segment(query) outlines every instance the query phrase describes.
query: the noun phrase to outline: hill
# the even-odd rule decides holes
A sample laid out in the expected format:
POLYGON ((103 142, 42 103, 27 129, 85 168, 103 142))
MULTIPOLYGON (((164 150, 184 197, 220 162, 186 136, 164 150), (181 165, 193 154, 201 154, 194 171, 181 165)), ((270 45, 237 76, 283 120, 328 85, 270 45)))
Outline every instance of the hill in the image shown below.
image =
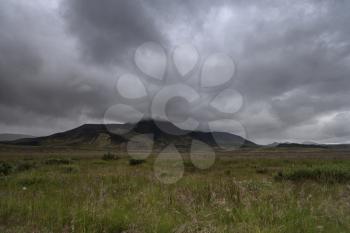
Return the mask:
POLYGON ((348 144, 319 144, 315 143, 311 144, 309 143, 305 144, 297 143, 282 143, 275 146, 278 148, 290 148, 294 149, 301 148, 301 149, 305 148, 324 149, 333 149, 344 150, 348 150, 350 149, 350 145, 348 144))
POLYGON ((6 144, 19 145, 42 146, 80 146, 115 147, 120 147, 125 145, 133 136, 142 134, 153 135, 154 142, 155 146, 161 148, 171 143, 175 144, 178 148, 187 149, 190 147, 192 139, 199 140, 213 147, 218 147, 218 142, 221 145, 229 145, 231 146, 242 145, 242 147, 256 147, 256 144, 239 136, 233 134, 221 132, 213 132, 187 131, 179 128, 170 122, 166 122, 149 120, 145 120, 135 124, 115 124, 111 125, 97 124, 85 124, 77 128, 48 136, 42 137, 21 139, 10 142, 5 142, 6 144), (131 129, 127 133, 123 134, 116 133, 127 129, 131 129))
POLYGON ((21 134, 17 134, 3 133, 5 134, 0 134, 0 141, 10 141, 26 138, 33 138, 33 136, 21 134))

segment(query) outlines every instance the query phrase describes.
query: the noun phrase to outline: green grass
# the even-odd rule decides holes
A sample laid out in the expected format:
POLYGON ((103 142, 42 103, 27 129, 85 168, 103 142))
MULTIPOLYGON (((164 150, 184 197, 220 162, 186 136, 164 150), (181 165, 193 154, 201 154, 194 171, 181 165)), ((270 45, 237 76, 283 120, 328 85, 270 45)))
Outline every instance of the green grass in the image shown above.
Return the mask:
POLYGON ((340 165, 336 165, 330 164, 332 165, 326 165, 313 167, 309 167, 295 168, 284 172, 280 172, 274 177, 278 180, 282 180, 301 181, 310 180, 323 183, 345 183, 350 181, 350 168, 346 166, 340 165))
POLYGON ((207 170, 201 170, 194 167, 190 161, 186 161, 184 177, 174 184, 166 185, 159 182, 154 175, 154 158, 149 159, 140 166, 129 166, 130 160, 126 158, 104 161, 99 157, 95 159, 85 159, 71 160, 67 163, 54 158, 48 164, 46 159, 35 159, 30 161, 18 160, 4 161, 14 168, 10 173, 0 175, 0 232, 95 232, 115 233, 120 232, 216 232, 220 233, 231 232, 247 233, 330 232, 350 232, 350 183, 345 177, 350 168, 350 160, 294 159, 232 159, 226 158, 218 159, 213 167, 207 170), (34 166, 26 165, 27 169, 14 169, 24 163, 29 163, 34 166), (280 173, 284 179, 275 180, 275 176, 280 173))

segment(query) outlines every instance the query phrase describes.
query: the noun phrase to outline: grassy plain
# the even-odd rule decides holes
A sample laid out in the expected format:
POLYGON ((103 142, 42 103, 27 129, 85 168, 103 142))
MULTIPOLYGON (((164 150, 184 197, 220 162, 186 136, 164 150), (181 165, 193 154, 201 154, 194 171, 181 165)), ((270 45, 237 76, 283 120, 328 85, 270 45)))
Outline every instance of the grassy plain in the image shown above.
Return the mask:
POLYGON ((185 172, 183 178, 174 184, 162 184, 154 175, 155 154, 142 163, 131 164, 127 156, 119 155, 120 159, 108 160, 101 159, 105 151, 57 149, 27 149, 10 147, 0 149, 0 159, 4 171, 7 165, 8 172, 0 175, 0 232, 80 232, 104 232, 108 233, 127 232, 218 232, 256 233, 317 232, 350 232, 350 160, 347 151, 298 150, 269 149, 249 151, 239 151, 228 154, 218 154, 214 166, 206 170, 201 170, 192 165, 185 155, 185 172))

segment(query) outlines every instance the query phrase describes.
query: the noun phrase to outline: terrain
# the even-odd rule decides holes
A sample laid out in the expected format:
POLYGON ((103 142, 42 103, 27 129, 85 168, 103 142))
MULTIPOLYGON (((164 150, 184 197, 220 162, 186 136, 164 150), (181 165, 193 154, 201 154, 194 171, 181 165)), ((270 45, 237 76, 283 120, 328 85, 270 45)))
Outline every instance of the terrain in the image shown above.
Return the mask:
MULTIPOLYGON (((258 145, 247 140, 240 149, 229 151, 220 150, 208 132, 190 132, 185 135, 169 135, 158 129, 152 121, 145 121, 133 126, 131 131, 126 134, 114 134, 103 125, 84 125, 75 129, 45 137, 23 139, 1 143, 0 151, 0 232, 9 233, 43 232, 66 233, 74 232, 113 233, 161 232, 244 233, 345 232, 350 232, 350 150, 345 146, 306 145, 300 144, 280 144, 268 147, 258 145), (161 156, 158 149, 170 143, 174 143, 181 154, 173 163, 182 163, 184 171, 178 181, 172 184, 163 183, 157 175, 157 161, 161 156), (131 158, 125 150, 125 145, 134 135, 152 133, 155 139, 155 148, 147 159, 137 160, 131 158), (215 163, 207 169, 200 169, 194 164, 188 149, 192 139, 204 141, 215 148, 215 163)), ((241 142, 242 138, 231 134, 222 134, 224 139, 230 142, 241 142)), ((126 126, 116 125, 108 125, 114 130, 119 130, 126 126)), ((201 160, 205 161, 207 152, 203 150, 201 160)), ((170 152, 169 157, 177 157, 170 152)))
POLYGON ((184 160, 185 170, 184 176, 174 184, 164 184, 155 177, 154 170, 155 156, 135 165, 127 156, 108 160, 97 157, 83 158, 84 154, 80 157, 69 158, 69 154, 59 157, 45 157, 44 153, 24 159, 16 156, 3 158, 2 167, 9 167, 9 173, 0 176, 0 231, 5 233, 36 232, 104 232, 112 233, 121 232, 225 232, 253 233, 290 232, 350 232, 350 188, 349 184, 350 172, 350 163, 349 159, 331 158, 327 159, 293 158, 238 158, 230 156, 217 157, 215 165, 206 170, 196 169, 188 159, 184 160))
POLYGON ((256 144, 244 138, 230 133, 220 132, 187 131, 179 128, 170 122, 149 120, 145 120, 134 124, 112 124, 108 125, 100 124, 86 124, 68 131, 43 137, 21 139, 3 143, 11 145, 44 146, 61 146, 84 147, 100 147, 98 148, 108 147, 122 149, 129 140, 134 136, 142 134, 151 135, 155 143, 154 148, 162 148, 171 143, 175 145, 179 149, 188 150, 193 139, 199 140, 215 148, 218 148, 218 143, 221 145, 230 145, 240 147, 256 147, 256 144))

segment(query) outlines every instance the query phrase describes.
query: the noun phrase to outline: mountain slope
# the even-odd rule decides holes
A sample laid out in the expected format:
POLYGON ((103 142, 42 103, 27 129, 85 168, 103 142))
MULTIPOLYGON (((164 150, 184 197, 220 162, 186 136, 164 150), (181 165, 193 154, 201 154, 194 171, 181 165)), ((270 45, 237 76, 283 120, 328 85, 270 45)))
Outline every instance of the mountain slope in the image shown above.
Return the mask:
POLYGON ((74 129, 44 137, 21 139, 6 144, 39 146, 95 146, 99 147, 122 146, 134 136, 142 134, 153 135, 154 141, 156 147, 163 147, 171 143, 175 144, 179 148, 189 149, 192 139, 199 140, 206 143, 211 146, 216 147, 218 143, 228 145, 241 145, 244 147, 254 147, 258 145, 241 137, 233 134, 218 132, 208 133, 210 132, 190 131, 183 130, 168 122, 147 120, 134 124, 116 124, 112 125, 94 124, 86 124, 74 129), (129 133, 121 134, 112 133, 122 131, 127 129, 130 129, 129 133))
POLYGON ((33 136, 21 134, 12 134, 6 133, 4 134, 0 134, 0 141, 10 141, 26 138, 33 138, 33 136))

